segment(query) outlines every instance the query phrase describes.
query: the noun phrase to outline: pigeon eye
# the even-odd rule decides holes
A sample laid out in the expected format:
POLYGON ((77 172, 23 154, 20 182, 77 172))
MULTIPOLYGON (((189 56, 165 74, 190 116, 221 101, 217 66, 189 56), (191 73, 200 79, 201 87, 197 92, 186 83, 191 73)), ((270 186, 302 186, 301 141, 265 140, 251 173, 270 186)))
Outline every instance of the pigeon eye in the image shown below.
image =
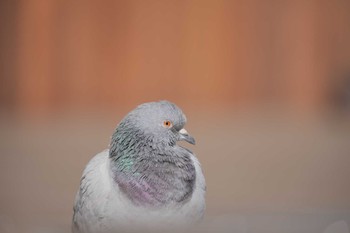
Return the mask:
POLYGON ((172 126, 172 122, 167 120, 163 122, 163 126, 167 128, 173 127, 172 126))

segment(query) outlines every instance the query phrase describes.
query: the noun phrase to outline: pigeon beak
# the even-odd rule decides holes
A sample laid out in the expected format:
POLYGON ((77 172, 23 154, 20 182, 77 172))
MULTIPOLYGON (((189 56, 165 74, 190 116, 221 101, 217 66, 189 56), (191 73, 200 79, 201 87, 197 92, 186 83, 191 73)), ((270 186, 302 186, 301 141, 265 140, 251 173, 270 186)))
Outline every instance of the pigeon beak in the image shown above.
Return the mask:
POLYGON ((189 135, 187 131, 184 128, 180 130, 179 133, 180 137, 179 140, 183 140, 191 144, 195 145, 195 139, 191 136, 189 135))

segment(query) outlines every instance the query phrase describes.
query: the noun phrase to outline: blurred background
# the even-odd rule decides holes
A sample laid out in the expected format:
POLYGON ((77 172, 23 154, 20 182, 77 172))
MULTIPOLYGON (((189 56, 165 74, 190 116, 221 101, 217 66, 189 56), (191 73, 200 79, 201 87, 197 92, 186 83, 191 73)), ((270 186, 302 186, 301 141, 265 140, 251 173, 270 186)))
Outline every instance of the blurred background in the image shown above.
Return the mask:
POLYGON ((125 114, 143 102, 166 99, 175 103, 183 109, 188 119, 187 129, 197 140, 197 146, 186 146, 195 152, 202 164, 207 182, 207 211, 204 231, 235 232, 302 232, 349 233, 350 218, 350 2, 346 0, 322 1, 230 0, 128 0, 78 1, 58 0, 0 0, 0 232, 69 232, 74 199, 83 169, 91 157, 107 147, 114 129, 125 114))

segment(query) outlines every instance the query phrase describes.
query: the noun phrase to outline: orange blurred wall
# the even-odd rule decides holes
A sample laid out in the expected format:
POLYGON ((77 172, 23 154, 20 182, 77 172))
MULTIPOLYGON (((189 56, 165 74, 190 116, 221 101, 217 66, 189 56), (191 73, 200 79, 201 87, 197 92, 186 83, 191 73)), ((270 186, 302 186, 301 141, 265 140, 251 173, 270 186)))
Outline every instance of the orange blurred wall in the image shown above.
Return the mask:
POLYGON ((158 0, 142 1, 87 1, 31 0, 11 1, 0 2, 1 51, 0 102, 3 108, 28 112, 42 111, 47 112, 57 109, 76 108, 112 107, 155 99, 170 99, 189 105, 205 106, 210 105, 228 106, 232 108, 239 106, 252 106, 270 102, 297 109, 317 109, 327 104, 327 99, 337 75, 350 68, 350 13, 350 2, 341 0, 329 1, 262 1, 258 0, 242 1, 162 1, 158 0))

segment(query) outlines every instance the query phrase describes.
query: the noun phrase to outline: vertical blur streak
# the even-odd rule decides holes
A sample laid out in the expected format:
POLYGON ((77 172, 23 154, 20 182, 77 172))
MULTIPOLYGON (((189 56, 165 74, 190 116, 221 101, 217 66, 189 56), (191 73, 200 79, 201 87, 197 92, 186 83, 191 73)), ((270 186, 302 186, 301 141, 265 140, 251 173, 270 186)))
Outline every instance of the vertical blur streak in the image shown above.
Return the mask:
POLYGON ((17 63, 15 62, 16 58, 17 36, 17 21, 18 23, 17 14, 18 2, 12 1, 0 1, 0 63, 0 102, 1 110, 8 110, 12 108, 15 104, 15 97, 16 93, 15 82, 16 74, 17 66, 16 68, 17 63))
POLYGON ((53 15, 54 10, 53 5, 54 1, 48 1, 35 0, 31 1, 20 1, 18 8, 19 16, 20 20, 18 26, 19 33, 18 44, 19 48, 18 59, 18 73, 16 102, 18 103, 20 109, 28 112, 34 109, 41 110, 48 110, 51 103, 53 90, 52 79, 53 55, 52 51, 54 46, 53 41, 53 28, 54 24, 53 15))

